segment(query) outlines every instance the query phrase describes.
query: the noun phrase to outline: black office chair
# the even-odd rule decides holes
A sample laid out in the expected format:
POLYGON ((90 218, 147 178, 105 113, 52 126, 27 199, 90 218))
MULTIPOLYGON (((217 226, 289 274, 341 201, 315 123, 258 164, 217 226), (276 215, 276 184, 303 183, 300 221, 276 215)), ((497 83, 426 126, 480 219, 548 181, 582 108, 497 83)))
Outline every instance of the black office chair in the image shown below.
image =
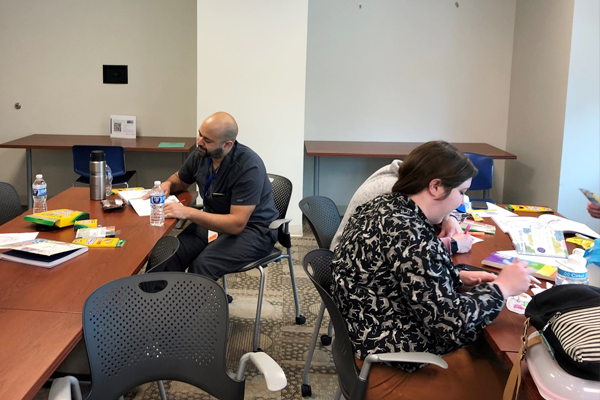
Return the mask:
POLYGON ((328 249, 341 222, 341 219, 336 204, 330 199, 323 196, 311 196, 303 199, 299 202, 299 206, 303 214, 306 218, 315 236, 319 248, 328 249))
POLYGON ((0 226, 18 216, 23 212, 21 204, 20 199, 16 190, 11 184, 4 182, 0 182, 0 226))
MULTIPOLYGON (((303 214, 306 218, 317 241, 319 248, 328 249, 339 227, 341 220, 337 207, 331 199, 321 196, 311 196, 303 199, 299 202, 299 206, 303 214)), ((309 374, 320 329, 324 314, 325 307, 323 305, 319 311, 306 361, 301 388, 302 397, 307 397, 312 395, 312 389, 309 383, 309 374)), ((332 324, 330 320, 328 327, 328 333, 321 336, 321 343, 326 346, 331 345, 332 335, 332 324)))
POLYGON ((88 146, 78 145, 74 145, 72 148, 74 169, 75 172, 81 176, 73 183, 80 183, 89 185, 90 181, 90 176, 89 165, 91 152, 95 150, 100 150, 104 151, 106 158, 106 162, 111 170, 113 178, 112 185, 124 185, 129 188, 128 183, 137 171, 126 171, 125 164, 125 152, 123 147, 119 146, 96 146, 92 145, 88 146))
MULTIPOLYGON (((292 182, 285 177, 273 174, 268 174, 273 187, 273 193, 276 207, 279 212, 279 219, 271 223, 269 227, 278 230, 278 243, 286 249, 286 254, 277 248, 274 248, 269 255, 251 263, 236 272, 236 273, 248 271, 257 268, 260 273, 260 280, 253 343, 253 350, 256 351, 260 350, 259 345, 260 320, 265 282, 264 268, 271 263, 286 258, 288 262, 295 304, 296 316, 296 324, 304 324, 306 320, 304 316, 300 314, 300 309, 291 250, 291 239, 289 231, 289 225, 290 219, 285 219, 292 191, 292 182)), ((223 275, 223 288, 227 291, 226 279, 223 275)), ((228 300, 231 302, 233 298, 228 295, 228 300)))
MULTIPOLYGON (((116 399, 143 383, 160 380, 177 380, 196 386, 216 398, 230 400, 243 400, 245 386, 244 373, 249 360, 264 374, 269 391, 279 391, 286 386, 286 378, 278 364, 265 353, 249 353, 242 355, 236 374, 227 371, 225 359, 228 328, 228 308, 225 293, 217 283, 205 277, 189 273, 173 272, 127 276, 105 284, 91 294, 84 305, 83 314, 83 329, 92 378, 91 387, 85 399, 116 399), (166 287, 158 293, 147 293, 141 287, 156 280, 166 282, 166 287)), ((70 393, 77 399, 82 399, 77 379, 65 376, 54 381, 50 391, 49 399, 64 398, 59 396, 70 393)))
POLYGON ((338 374, 339 387, 334 399, 362 400, 367 388, 369 371, 372 363, 395 362, 409 362, 435 364, 447 370, 448 364, 440 357, 429 353, 419 352, 408 352, 371 354, 365 358, 363 367, 359 370, 355 362, 354 350, 349 337, 346 322, 331 296, 332 274, 331 263, 333 259, 333 253, 327 249, 318 249, 310 252, 304 258, 303 267, 317 290, 323 301, 321 308, 326 307, 334 326, 335 336, 332 347, 334 363, 338 374))
POLYGON ((479 199, 470 199, 470 201, 483 201, 492 203, 496 203, 491 199, 489 197, 489 192, 493 184, 493 158, 485 155, 475 153, 463 152, 471 161, 478 170, 478 174, 473 178, 469 190, 483 190, 483 198, 479 199))
POLYGON ((177 251, 179 247, 179 240, 173 236, 165 236, 158 240, 151 252, 145 272, 147 273, 154 272, 163 272, 162 269, 171 258, 177 251))

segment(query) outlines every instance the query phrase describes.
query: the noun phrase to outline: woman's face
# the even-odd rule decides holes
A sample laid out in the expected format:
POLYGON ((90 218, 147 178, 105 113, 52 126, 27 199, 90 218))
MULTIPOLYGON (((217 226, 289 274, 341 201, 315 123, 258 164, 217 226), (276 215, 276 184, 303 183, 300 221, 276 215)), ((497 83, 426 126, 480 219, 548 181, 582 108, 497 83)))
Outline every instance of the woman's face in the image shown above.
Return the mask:
MULTIPOLYGON (((436 217, 440 216, 440 220, 436 222, 431 221, 435 223, 439 223, 446 217, 454 210, 458 207, 463 204, 464 199, 464 195, 470 186, 472 179, 470 178, 457 187, 452 189, 449 195, 444 199, 436 201, 436 205, 438 210, 436 217)), ((439 198, 443 197, 443 190, 442 192, 439 198)))

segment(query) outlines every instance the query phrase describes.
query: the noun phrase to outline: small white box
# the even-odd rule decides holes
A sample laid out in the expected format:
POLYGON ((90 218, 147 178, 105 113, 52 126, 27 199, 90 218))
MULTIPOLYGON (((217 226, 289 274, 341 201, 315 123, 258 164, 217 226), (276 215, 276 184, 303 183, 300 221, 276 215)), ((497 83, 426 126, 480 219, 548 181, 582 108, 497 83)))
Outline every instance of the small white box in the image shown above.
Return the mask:
POLYGON ((113 138, 117 138, 136 139, 136 116, 130 116, 110 115, 110 136, 113 138))

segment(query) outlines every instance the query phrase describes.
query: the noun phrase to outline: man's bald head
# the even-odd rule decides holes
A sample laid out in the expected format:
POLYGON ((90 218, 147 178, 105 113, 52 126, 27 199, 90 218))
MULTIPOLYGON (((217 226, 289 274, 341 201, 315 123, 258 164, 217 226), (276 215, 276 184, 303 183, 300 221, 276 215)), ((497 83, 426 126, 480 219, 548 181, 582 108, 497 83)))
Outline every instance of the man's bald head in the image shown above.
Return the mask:
POLYGON ((222 144, 228 141, 235 141, 238 133, 238 128, 237 123, 231 115, 225 112, 217 112, 205 119, 200 128, 200 131, 209 131, 220 138, 220 143, 222 144))

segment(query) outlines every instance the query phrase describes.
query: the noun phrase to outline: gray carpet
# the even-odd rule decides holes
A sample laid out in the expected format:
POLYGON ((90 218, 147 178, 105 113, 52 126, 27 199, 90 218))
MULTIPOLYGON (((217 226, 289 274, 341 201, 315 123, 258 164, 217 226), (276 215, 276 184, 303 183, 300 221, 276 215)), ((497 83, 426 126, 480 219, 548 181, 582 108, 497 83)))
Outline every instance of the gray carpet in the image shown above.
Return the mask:
MULTIPOLYGON (((300 389, 305 361, 320 304, 320 298, 302 267, 302 260, 306 253, 318 247, 313 237, 292 238, 292 252, 302 314, 306 316, 306 324, 296 326, 293 296, 289 276, 289 268, 286 260, 272 264, 266 268, 266 284, 261 323, 260 347, 278 362, 286 374, 288 386, 280 392, 269 392, 262 377, 255 368, 249 367, 246 376, 246 399, 302 399, 300 389)), ((259 275, 257 271, 250 271, 246 273, 228 275, 228 291, 234 298, 229 310, 230 316, 227 362, 229 370, 236 371, 240 357, 244 354, 252 350, 253 327, 258 289, 259 275)), ((322 346, 319 341, 315 354, 310 375, 310 382, 313 394, 311 399, 332 399, 337 386, 337 377, 333 363, 330 347, 322 346)), ((180 382, 164 381, 168 399, 185 400, 214 399, 194 387, 180 382)), ((138 388, 125 397, 129 400, 160 400, 157 383, 149 383, 138 388)), ((35 400, 46 399, 48 391, 43 389, 36 395, 35 400)), ((322 333, 326 333, 328 321, 327 317, 321 329, 322 333)))

